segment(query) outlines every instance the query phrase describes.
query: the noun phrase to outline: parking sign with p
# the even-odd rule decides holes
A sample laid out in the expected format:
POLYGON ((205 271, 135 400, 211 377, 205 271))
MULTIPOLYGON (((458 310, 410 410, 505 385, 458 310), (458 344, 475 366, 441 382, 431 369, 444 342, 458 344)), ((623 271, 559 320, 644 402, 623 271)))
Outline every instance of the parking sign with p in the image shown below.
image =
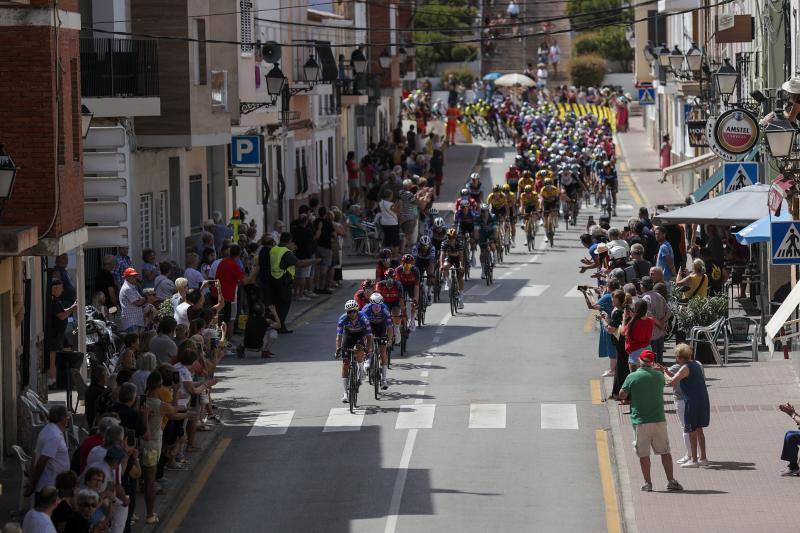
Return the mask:
POLYGON ((231 166, 261 166, 262 141, 262 137, 258 135, 249 135, 245 136, 232 136, 230 155, 231 153, 231 166))

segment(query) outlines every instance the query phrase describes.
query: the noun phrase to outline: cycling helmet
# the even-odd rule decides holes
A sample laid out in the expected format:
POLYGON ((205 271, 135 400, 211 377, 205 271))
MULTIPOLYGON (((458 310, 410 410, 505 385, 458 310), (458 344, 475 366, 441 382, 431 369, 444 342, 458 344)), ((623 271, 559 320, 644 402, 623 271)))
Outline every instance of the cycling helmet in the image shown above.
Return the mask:
POLYGON ((444 227, 445 224, 443 218, 439 217, 437 217, 434 221, 433 226, 439 228, 444 227))
POLYGON ((362 281, 360 288, 362 289, 366 289, 367 287, 371 287, 374 285, 374 281, 370 279, 366 279, 362 281))
POLYGON ((522 172, 522 176, 525 177, 530 177, 531 174, 529 170, 526 170, 522 172))
POLYGON ((610 167, 611 165, 611 161, 607 160, 606 160, 602 162, 603 167, 610 167))
POLYGON ((545 178, 547 175, 547 171, 545 170, 539 170, 537 173, 537 177, 545 178))
POLYGON ((412 264, 414 263, 414 259, 412 255, 410 254, 406 254, 402 256, 401 262, 404 264, 412 264))
POLYGON ((453 239, 457 237, 457 232, 455 228, 449 228, 447 232, 447 237, 451 239, 453 239))
POLYGON ((552 185, 553 182, 551 178, 547 178, 544 180, 544 184, 547 185, 552 185))
POLYGON ((489 210, 489 205, 485 203, 482 203, 480 207, 481 212, 488 212, 489 210))
POLYGON ((389 248, 385 248, 380 251, 379 258, 382 259, 387 259, 391 258, 392 253, 390 249, 389 248))
POLYGON ((427 235, 423 235, 420 239, 419 241, 419 245, 426 248, 430 246, 431 242, 431 238, 427 235))
POLYGON ((439 212, 437 208, 433 208, 433 207, 429 209, 429 215, 435 217, 439 215, 439 212))
POLYGON ((479 174, 476 172, 474 172, 470 174, 470 179, 473 180, 479 180, 480 178, 479 174))
POLYGON ((493 191, 495 192, 499 192, 501 190, 501 186, 499 184, 495 184, 493 187, 493 191))
POLYGON ((462 188, 461 191, 461 195, 463 196, 467 196, 469 194, 469 190, 466 188, 462 188))
POLYGON ((373 304, 382 304, 384 301, 383 297, 380 293, 374 292, 370 297, 370 302, 373 304))
POLYGON ((507 183, 503 185, 502 188, 505 191, 510 191, 511 189, 510 185, 507 183))
POLYGON ((345 304, 345 310, 348 311, 358 310, 360 308, 359 307, 358 303, 354 300, 348 300, 345 304))
POLYGON ((394 268, 390 268, 385 271, 384 275, 384 279, 386 280, 393 279, 395 275, 395 270, 394 268))
POLYGON ((529 193, 533 190, 531 185, 526 185, 524 188, 524 192, 529 193))

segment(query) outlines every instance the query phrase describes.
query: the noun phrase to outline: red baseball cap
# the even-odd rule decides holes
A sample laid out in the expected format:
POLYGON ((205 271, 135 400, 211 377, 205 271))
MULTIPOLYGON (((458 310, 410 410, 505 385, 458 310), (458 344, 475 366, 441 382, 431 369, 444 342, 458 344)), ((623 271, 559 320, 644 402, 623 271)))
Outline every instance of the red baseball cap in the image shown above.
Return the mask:
POLYGON ((136 276, 140 275, 139 274, 134 268, 130 267, 125 269, 123 273, 123 277, 136 276))
POLYGON ((653 363, 655 359, 655 355, 653 351, 649 350, 643 350, 639 356, 639 360, 643 362, 649 363, 653 363))

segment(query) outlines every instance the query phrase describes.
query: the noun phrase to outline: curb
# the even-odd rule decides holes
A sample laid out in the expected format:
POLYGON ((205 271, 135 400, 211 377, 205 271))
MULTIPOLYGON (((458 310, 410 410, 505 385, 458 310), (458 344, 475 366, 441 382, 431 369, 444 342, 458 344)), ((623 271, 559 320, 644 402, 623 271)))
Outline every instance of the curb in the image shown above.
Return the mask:
POLYGON ((625 151, 619 137, 618 133, 615 132, 614 135, 615 143, 617 150, 620 154, 624 160, 627 168, 628 168, 627 173, 630 179, 630 181, 633 185, 642 199, 644 200, 645 206, 649 208, 650 199, 643 191, 639 186, 638 180, 634 179, 633 174, 630 169, 631 169, 630 163, 625 155, 625 151))
MULTIPOLYGON (((173 481, 170 485, 167 494, 157 500, 156 512, 162 519, 157 525, 147 525, 142 518, 134 529, 149 533, 160 533, 166 530, 169 523, 169 512, 177 508, 179 503, 185 496, 189 488, 196 480, 195 473, 201 470, 210 455, 222 439, 226 424, 232 417, 231 409, 219 408, 218 413, 221 422, 216 426, 214 431, 208 432, 198 432, 198 444, 202 446, 202 451, 193 457, 191 470, 182 473, 172 472, 170 477, 173 481)), ((141 499, 141 508, 137 509, 140 517, 144 517, 144 495, 137 493, 137 498, 141 499)))
POLYGON ((624 441, 616 407, 616 403, 606 400, 608 393, 606 389, 606 382, 604 378, 601 382, 601 389, 603 393, 603 401, 609 414, 612 452, 612 463, 615 468, 615 479, 619 500, 621 521, 623 530, 627 533, 638 533, 635 517, 630 480, 630 475, 624 453, 624 441))

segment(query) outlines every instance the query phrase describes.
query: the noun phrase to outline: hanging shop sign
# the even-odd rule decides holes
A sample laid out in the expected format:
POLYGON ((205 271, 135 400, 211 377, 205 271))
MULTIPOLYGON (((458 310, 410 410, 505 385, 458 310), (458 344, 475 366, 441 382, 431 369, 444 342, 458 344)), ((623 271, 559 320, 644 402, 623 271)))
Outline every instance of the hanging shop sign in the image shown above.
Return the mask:
POLYGON ((749 111, 741 109, 730 109, 719 116, 708 120, 706 127, 706 138, 711 150, 725 160, 734 161, 738 155, 749 152, 758 141, 759 133, 757 118, 749 111))
POLYGON ((690 147, 708 147, 708 144, 706 136, 706 130, 707 120, 690 120, 686 122, 689 142, 690 147))

